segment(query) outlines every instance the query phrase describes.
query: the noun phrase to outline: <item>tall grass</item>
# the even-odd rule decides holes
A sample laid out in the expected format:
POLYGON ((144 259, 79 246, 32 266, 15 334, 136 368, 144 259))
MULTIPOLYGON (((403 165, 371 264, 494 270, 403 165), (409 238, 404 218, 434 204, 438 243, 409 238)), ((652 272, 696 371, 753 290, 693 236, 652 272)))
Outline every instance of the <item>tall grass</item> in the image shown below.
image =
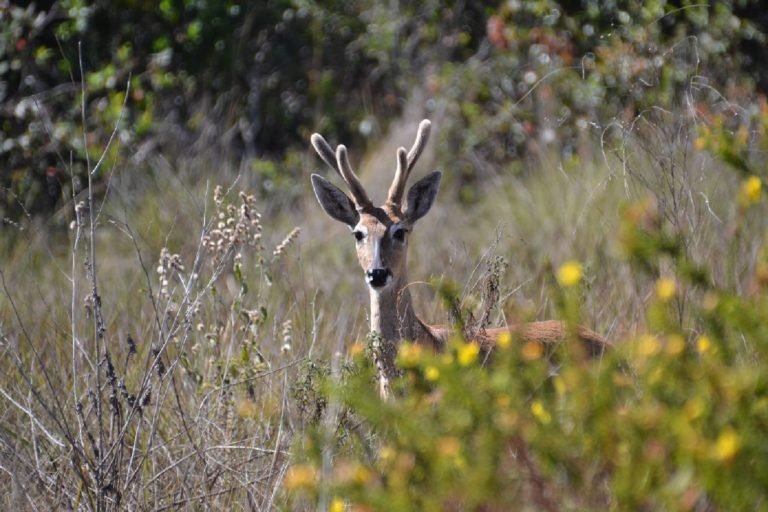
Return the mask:
MULTIPOLYGON (((50 225, 28 225, 2 263, 0 306, 0 393, 0 505, 6 510, 77 509, 271 509, 282 505, 313 509, 314 501, 291 501, 282 484, 291 462, 291 446, 300 454, 312 449, 306 436, 324 413, 325 444, 363 447, 373 460, 378 446, 371 426, 390 433, 377 415, 367 425, 355 416, 360 396, 331 409, 321 385, 333 362, 337 382, 350 359, 347 350, 367 335, 366 293, 347 230, 321 214, 306 180, 298 184, 303 199, 288 207, 278 198, 255 198, 247 169, 185 161, 183 155, 156 156, 146 168, 116 167, 108 190, 94 202, 92 231, 88 204, 72 205, 50 225)), ((639 272, 619 235, 626 209, 639 201, 680 239, 695 263, 709 266, 714 285, 742 292, 748 288, 766 229, 763 205, 744 212, 733 203, 740 181, 722 164, 690 144, 695 127, 679 128, 680 137, 666 137, 667 127, 685 118, 685 113, 647 123, 651 137, 630 127, 617 135, 611 152, 596 143, 591 158, 569 161, 545 156, 524 174, 500 173, 471 207, 459 204, 449 168, 445 187, 433 211, 417 227, 411 242, 410 273, 419 313, 435 324, 448 319, 428 282, 436 276, 460 282, 462 304, 470 310, 480 302, 480 284, 489 262, 500 256, 507 262, 495 324, 563 315, 561 298, 553 271, 569 259, 584 263, 584 279, 577 298, 582 321, 619 343, 650 329, 647 307, 660 277, 680 272, 673 259, 662 256, 649 272, 639 272), (733 228, 746 214, 749 227, 734 237, 733 228)), ((398 126, 370 152, 360 175, 365 184, 388 181, 402 127, 398 126)), ((702 295, 692 286, 677 289, 674 320, 687 338, 695 339, 696 312, 688 303, 702 295)), ((558 451, 526 446, 521 437, 509 467, 521 474, 535 470, 544 455, 556 467, 558 451)), ((563 493, 538 497, 536 488, 509 495, 538 505, 572 500, 575 490, 564 477, 546 491, 563 493)), ((606 489, 579 504, 611 503, 606 489)), ((308 171, 319 166, 308 148, 305 158, 308 171)), ((325 464, 334 465, 333 450, 326 452, 325 464)), ((416 171, 421 174, 429 164, 429 155, 416 171)), ((333 503, 326 492, 319 503, 333 503)))

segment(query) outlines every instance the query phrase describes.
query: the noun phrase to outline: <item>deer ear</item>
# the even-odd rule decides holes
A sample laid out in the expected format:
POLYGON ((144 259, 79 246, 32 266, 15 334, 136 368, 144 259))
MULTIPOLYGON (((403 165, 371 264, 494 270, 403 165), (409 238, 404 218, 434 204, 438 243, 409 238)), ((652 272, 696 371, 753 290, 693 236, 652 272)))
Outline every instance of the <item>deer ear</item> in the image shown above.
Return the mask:
POLYGON ((331 217, 346 224, 352 228, 357 225, 359 218, 359 214, 356 209, 354 202, 340 189, 321 176, 316 174, 311 174, 311 180, 314 191, 318 201, 326 213, 331 217))
POLYGON ((432 206, 437 195, 441 178, 441 172, 436 171, 416 182, 409 190, 407 196, 407 201, 404 213, 405 217, 410 223, 414 223, 428 212, 432 206))

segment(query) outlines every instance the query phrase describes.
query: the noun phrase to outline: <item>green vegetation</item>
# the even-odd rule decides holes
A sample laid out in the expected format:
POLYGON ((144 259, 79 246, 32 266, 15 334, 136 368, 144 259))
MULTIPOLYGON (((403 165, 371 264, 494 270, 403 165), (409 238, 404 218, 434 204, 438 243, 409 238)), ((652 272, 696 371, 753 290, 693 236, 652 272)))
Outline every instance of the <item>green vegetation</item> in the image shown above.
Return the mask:
POLYGON ((82 509, 367 510, 757 510, 766 509, 768 412, 768 213, 764 197, 768 127, 765 56, 766 23, 760 2, 472 2, 248 2, 59 0, 21 7, 0 1, 0 508, 12 510, 82 509), (588 360, 572 342, 545 353, 538 345, 504 337, 488 362, 458 336, 443 355, 404 343, 397 358, 403 373, 392 401, 381 403, 373 383, 363 285, 348 233, 322 214, 309 185, 309 172, 322 168, 307 142, 313 130, 348 146, 374 196, 391 181, 397 146, 410 139, 420 118, 432 118, 436 133, 415 173, 438 165, 446 178, 437 203, 413 234, 410 261, 416 310, 427 320, 469 328, 479 318, 494 325, 547 317, 588 325, 612 340, 615 347, 598 360, 588 360))

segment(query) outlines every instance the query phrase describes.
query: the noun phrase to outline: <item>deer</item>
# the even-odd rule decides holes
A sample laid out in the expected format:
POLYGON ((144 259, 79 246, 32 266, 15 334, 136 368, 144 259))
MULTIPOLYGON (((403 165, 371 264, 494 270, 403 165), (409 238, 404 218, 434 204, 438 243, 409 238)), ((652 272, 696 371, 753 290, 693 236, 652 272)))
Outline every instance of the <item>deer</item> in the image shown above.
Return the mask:
MULTIPOLYGON (((415 182, 405 194, 407 180, 430 138, 431 122, 425 118, 419 125, 414 143, 409 151, 402 147, 397 148, 395 174, 384 205, 375 206, 350 164, 347 149, 344 145, 338 145, 335 151, 322 135, 315 133, 311 136, 311 145, 322 160, 341 177, 349 194, 318 174, 311 174, 311 183, 318 202, 327 215, 347 226, 354 237, 358 260, 363 272, 370 297, 369 321, 379 393, 385 400, 390 394, 391 381, 399 375, 395 360, 400 344, 405 340, 440 351, 445 349, 449 340, 456 334, 450 326, 427 324, 416 314, 408 287, 407 264, 408 243, 416 223, 429 212, 436 199, 442 175, 441 171, 435 171, 415 182)), ((504 333, 509 333, 517 339, 551 345, 566 339, 572 332, 563 321, 545 320, 480 330, 469 342, 478 344, 484 353, 489 353, 494 347, 497 339, 504 333)), ((575 335, 584 345, 588 355, 600 355, 610 343, 599 334, 583 326, 575 328, 575 335)))

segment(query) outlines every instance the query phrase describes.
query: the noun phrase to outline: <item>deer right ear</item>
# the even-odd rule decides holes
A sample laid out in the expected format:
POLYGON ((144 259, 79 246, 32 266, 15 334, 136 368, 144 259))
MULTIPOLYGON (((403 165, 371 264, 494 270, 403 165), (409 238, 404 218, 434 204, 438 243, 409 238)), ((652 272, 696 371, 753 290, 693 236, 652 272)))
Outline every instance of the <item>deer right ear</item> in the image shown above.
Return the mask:
POLYGON ((340 189, 321 176, 316 174, 311 174, 311 180, 314 191, 318 201, 326 213, 331 217, 346 224, 351 228, 357 225, 359 220, 359 214, 353 201, 340 189))
POLYGON ((404 213, 409 222, 414 223, 428 212, 434 203, 439 188, 441 177, 441 172, 436 171, 416 182, 410 189, 407 195, 407 201, 404 213))

